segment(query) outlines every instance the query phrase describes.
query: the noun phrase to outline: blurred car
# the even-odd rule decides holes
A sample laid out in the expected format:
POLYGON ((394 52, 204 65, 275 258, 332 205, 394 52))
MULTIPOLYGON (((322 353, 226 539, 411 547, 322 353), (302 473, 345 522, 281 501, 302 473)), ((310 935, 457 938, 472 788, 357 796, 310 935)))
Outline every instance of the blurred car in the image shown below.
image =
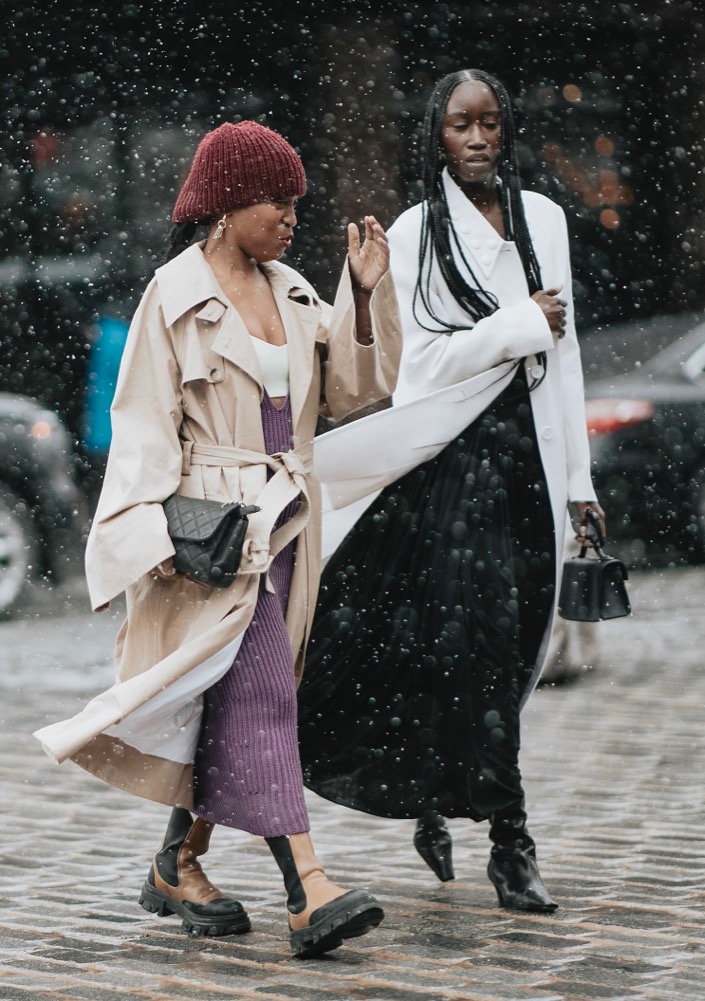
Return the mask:
POLYGON ((85 505, 75 479, 75 461, 71 437, 56 413, 26 397, 0 392, 0 617, 9 617, 17 608, 27 585, 42 575, 58 582, 71 573, 80 556, 85 505))
POLYGON ((701 315, 686 313, 618 324, 594 331, 581 340, 586 383, 586 407, 591 446, 593 476, 598 497, 606 510, 609 541, 632 540, 634 556, 674 555, 680 562, 705 562, 705 321, 701 315))

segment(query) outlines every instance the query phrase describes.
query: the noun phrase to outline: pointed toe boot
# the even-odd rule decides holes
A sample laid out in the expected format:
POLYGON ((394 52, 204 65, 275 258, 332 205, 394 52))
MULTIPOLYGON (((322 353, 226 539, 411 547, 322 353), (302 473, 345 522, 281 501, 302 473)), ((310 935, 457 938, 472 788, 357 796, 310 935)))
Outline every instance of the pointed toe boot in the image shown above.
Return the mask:
POLYGON ((551 897, 541 878, 536 860, 531 850, 514 849, 508 852, 493 852, 488 866, 488 877, 495 887, 500 907, 517 910, 544 913, 553 913, 559 906, 551 897))
POLYGON ((420 856, 432 870, 440 881, 445 882, 455 879, 452 857, 452 839, 444 818, 436 811, 427 811, 417 822, 413 840, 414 846, 420 856))
POLYGON ((526 827, 527 817, 522 800, 496 812, 491 816, 490 838, 493 843, 487 873, 496 890, 500 907, 517 910, 549 914, 558 908, 543 882, 537 865, 535 844, 526 827))

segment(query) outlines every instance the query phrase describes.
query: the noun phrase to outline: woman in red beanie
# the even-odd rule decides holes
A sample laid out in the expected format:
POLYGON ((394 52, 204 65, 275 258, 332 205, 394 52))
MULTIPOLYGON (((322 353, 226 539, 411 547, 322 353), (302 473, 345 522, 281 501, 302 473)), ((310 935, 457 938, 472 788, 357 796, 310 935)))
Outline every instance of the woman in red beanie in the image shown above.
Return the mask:
POLYGON ((345 890, 328 879, 311 843, 297 741, 296 692, 316 600, 320 560, 320 489, 311 469, 313 440, 320 410, 335 420, 392 394, 402 345, 386 235, 373 216, 365 217, 363 243, 356 224, 348 227, 348 256, 333 307, 321 302, 308 281, 280 260, 294 240, 297 201, 307 190, 301 158, 281 135, 254 122, 222 125, 203 138, 175 205, 168 258, 148 286, 131 324, 111 413, 113 436, 103 487, 87 545, 86 570, 93 608, 101 609, 124 590, 128 614, 118 639, 117 685, 87 705, 78 716, 39 730, 37 736, 55 760, 71 759, 109 783, 173 807, 165 836, 143 887, 139 903, 150 912, 179 915, 191 934, 224 935, 248 931, 251 924, 243 906, 211 885, 197 859, 207 851, 214 823, 264 836, 284 876, 293 954, 306 958, 328 951, 380 924, 384 911, 367 890, 345 890), (175 573, 163 502, 173 494, 260 506, 250 520, 241 569, 231 587, 216 590, 175 573))

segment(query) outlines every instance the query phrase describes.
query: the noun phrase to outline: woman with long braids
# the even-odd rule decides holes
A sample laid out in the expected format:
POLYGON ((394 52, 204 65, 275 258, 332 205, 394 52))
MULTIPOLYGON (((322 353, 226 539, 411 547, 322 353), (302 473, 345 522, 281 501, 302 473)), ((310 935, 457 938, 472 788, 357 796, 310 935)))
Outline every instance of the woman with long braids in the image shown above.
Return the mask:
POLYGON ((538 680, 550 634, 569 501, 583 537, 589 507, 605 522, 592 487, 583 398, 583 378, 573 317, 567 228, 562 209, 540 194, 521 191, 512 108, 504 85, 482 70, 465 70, 443 77, 431 95, 424 123, 422 154, 424 198, 389 227, 391 265, 399 298, 404 336, 401 370, 392 408, 324 435, 318 444, 318 467, 330 498, 331 517, 349 510, 356 519, 325 565, 300 696, 300 743, 306 785, 328 799, 378 816, 417 819, 413 845, 442 882, 455 878, 446 817, 489 821, 492 846, 488 872, 501 906, 548 913, 558 907, 541 880, 527 818, 519 760, 520 710, 538 680), (369 496, 355 494, 355 450, 356 446, 369 496), (345 471, 336 467, 335 455, 345 455, 345 471))

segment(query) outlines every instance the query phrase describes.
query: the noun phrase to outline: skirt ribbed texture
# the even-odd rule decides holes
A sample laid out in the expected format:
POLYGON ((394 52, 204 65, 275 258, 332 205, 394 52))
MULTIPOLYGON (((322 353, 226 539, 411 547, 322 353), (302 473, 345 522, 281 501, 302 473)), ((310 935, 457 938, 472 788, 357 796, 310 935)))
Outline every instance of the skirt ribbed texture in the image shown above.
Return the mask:
MULTIPOLYGON (((255 611, 232 667, 220 681, 204 693, 204 713, 194 769, 195 793, 195 812, 206 820, 266 837, 309 831, 297 737, 297 710, 293 660, 285 619, 295 555, 295 540, 274 558, 269 574, 276 593, 266 591, 262 580, 255 611)), ((261 407, 265 444, 268 454, 289 451, 292 441, 290 400, 277 410, 266 393, 261 407)), ((282 513, 278 525, 290 518, 300 503, 296 499, 282 513)))
POLYGON ((345 806, 385 817, 419 817, 430 808, 450 817, 468 817, 478 821, 524 797, 518 758, 520 742, 519 707, 536 662, 554 600, 555 544, 552 515, 523 369, 491 406, 434 459, 419 466, 381 492, 336 551, 324 569, 299 697, 299 737, 305 784, 320 795, 345 806))

